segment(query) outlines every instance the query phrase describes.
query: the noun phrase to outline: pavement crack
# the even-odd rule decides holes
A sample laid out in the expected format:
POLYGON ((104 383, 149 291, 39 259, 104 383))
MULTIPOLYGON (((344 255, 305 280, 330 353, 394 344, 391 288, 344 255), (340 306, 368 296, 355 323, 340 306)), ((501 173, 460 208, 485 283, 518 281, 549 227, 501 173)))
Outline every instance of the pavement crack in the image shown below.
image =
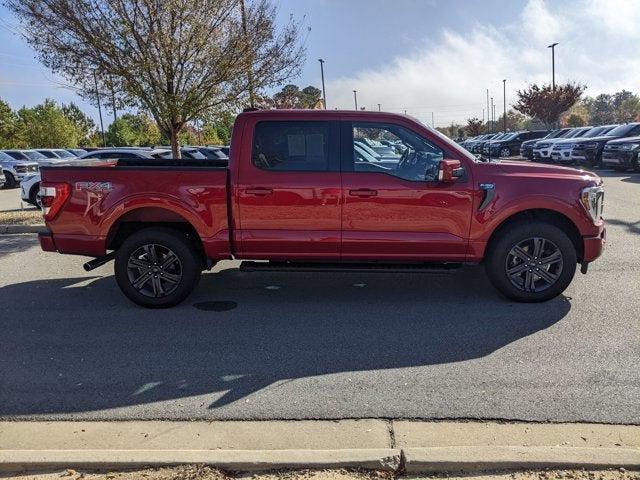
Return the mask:
POLYGON ((396 441, 394 427, 394 421, 392 420, 387 420, 387 428, 389 435, 389 445, 391 449, 396 448, 396 441))

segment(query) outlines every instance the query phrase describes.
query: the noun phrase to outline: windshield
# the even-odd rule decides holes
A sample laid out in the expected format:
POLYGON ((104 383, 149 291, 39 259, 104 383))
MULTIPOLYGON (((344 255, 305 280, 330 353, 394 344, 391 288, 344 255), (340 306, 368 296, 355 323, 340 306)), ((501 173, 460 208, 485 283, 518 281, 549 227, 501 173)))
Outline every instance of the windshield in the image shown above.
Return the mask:
POLYGON ((611 131, 607 133, 607 136, 610 136, 623 137, 629 132, 635 128, 638 124, 633 123, 635 124, 629 124, 621 125, 617 127, 612 129, 611 131))
POLYGON ((75 156, 71 153, 65 150, 54 150, 54 154, 55 153, 61 158, 75 158, 75 156))
POLYGON ((588 131, 582 136, 585 138, 589 138, 601 135, 606 131, 608 127, 601 126, 599 127, 595 127, 588 131))
POLYGON ((589 129, 581 128, 580 129, 576 129, 572 131, 571 132, 569 135, 566 135, 566 138, 575 138, 583 136, 589 129))
POLYGON ((4 152, 1 152, 0 150, 0 160, 6 161, 10 161, 14 160, 13 158, 4 152))
POLYGON ((46 159, 47 157, 40 153, 35 151, 24 151, 23 153, 29 158, 32 160, 39 160, 46 159))

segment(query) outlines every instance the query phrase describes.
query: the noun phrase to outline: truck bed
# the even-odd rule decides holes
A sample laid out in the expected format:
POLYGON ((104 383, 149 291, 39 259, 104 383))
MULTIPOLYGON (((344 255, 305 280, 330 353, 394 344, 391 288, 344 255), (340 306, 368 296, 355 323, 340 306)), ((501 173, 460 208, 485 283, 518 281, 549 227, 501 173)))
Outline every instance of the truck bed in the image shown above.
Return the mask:
POLYGON ((228 170, 217 161, 187 160, 159 160, 151 162, 143 159, 129 159, 117 161, 107 160, 80 165, 76 163, 62 167, 46 167, 41 170, 43 185, 54 183, 67 183, 70 187, 70 194, 59 214, 52 220, 46 222, 49 230, 55 232, 53 240, 56 251, 91 256, 100 256, 113 247, 119 230, 123 228, 134 228, 137 222, 152 222, 191 225, 200 236, 207 256, 211 258, 228 258, 230 254, 227 190, 228 170))

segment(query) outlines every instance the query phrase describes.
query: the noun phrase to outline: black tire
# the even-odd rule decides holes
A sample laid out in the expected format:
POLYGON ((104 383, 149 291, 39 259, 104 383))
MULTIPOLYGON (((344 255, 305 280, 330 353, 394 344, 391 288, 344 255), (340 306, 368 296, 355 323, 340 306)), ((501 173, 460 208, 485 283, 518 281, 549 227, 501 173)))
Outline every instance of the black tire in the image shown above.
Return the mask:
POLYGON ((29 193, 29 203, 39 208, 40 210, 42 207, 39 198, 40 183, 39 182, 35 184, 34 184, 31 189, 29 193))
POLYGON ((575 246, 567 234, 557 226, 540 221, 514 223, 503 228, 489 246, 485 263, 486 272, 494 287, 507 297, 518 302, 543 302, 554 298, 563 292, 571 282, 575 274, 577 259, 575 246), (554 259, 559 255, 561 260, 545 265, 541 265, 554 259), (534 255, 537 245, 541 245, 541 254, 534 255), (511 277, 508 273, 508 269, 513 273, 511 277), (532 283, 528 284, 530 278, 532 283), (548 281, 553 278, 553 282, 548 281))
POLYGON ((9 189, 14 188, 17 186, 17 182, 15 178, 11 172, 5 172, 5 178, 6 180, 4 188, 9 189))
POLYGON ((192 241, 180 232, 169 228, 151 227, 133 234, 124 241, 116 253, 114 267, 116 280, 123 293, 136 304, 149 308, 166 308, 174 306, 186 299, 195 288, 200 278, 203 260, 192 241), (172 259, 167 251, 171 253, 177 258, 170 264, 166 263, 172 259), (138 287, 133 286, 138 279, 138 287), (137 263, 132 266, 129 261, 137 263), (163 262, 168 267, 163 267, 163 262))

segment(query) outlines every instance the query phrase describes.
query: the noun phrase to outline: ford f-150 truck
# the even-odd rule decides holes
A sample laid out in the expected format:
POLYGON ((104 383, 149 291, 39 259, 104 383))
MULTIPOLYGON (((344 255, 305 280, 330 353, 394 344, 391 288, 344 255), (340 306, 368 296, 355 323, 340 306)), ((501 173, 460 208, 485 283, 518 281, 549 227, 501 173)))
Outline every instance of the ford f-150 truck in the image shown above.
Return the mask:
POLYGON ((42 250, 96 257, 84 265, 87 271, 114 259, 116 280, 126 297, 145 307, 168 307, 183 301, 196 286, 202 271, 225 259, 242 259, 257 269, 261 265, 290 270, 309 268, 401 268, 414 269, 445 264, 483 263, 491 283, 508 298, 526 302, 546 301, 562 293, 572 280, 578 263, 586 274, 587 264, 600 256, 606 240, 602 213, 604 189, 598 175, 570 168, 513 161, 482 161, 434 130, 407 116, 376 112, 273 110, 241 112, 234 124, 228 167, 202 160, 152 160, 138 159, 100 160, 91 165, 42 168, 41 199, 47 230, 39 235, 42 250), (394 147, 384 156, 375 156, 357 146, 382 141, 394 147))

